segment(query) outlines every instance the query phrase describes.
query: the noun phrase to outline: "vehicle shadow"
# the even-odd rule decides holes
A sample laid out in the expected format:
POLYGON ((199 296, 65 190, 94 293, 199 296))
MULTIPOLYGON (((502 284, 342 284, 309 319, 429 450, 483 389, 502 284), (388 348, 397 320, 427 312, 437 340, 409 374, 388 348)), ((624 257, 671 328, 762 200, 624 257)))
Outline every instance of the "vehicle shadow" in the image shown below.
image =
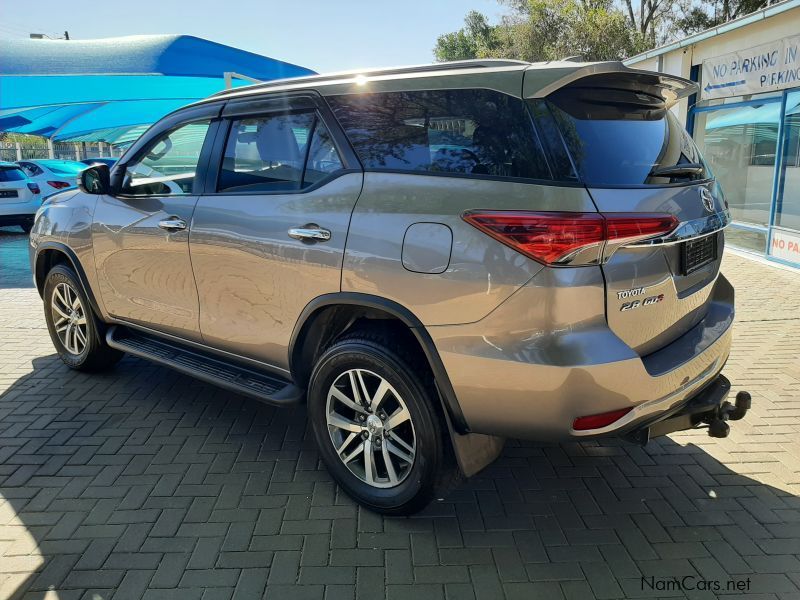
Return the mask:
POLYGON ((23 232, 19 227, 0 227, 0 289, 19 288, 29 288, 33 287, 28 255, 28 234, 23 232))
POLYGON ((282 598, 370 597, 549 598, 687 597, 710 598, 727 593, 797 598, 800 579, 800 500, 791 493, 734 472, 711 456, 702 445, 720 443, 696 434, 658 440, 643 448, 619 442, 548 445, 511 441, 495 464, 413 518, 385 518, 358 507, 337 488, 319 461, 302 409, 276 409, 242 398, 137 359, 126 357, 111 373, 89 375, 70 371, 52 354, 34 359, 31 371, 15 380, 0 397, 0 598, 47 597, 104 599, 142 596, 196 598, 206 595, 282 598), (707 592, 697 585, 722 585, 707 592))

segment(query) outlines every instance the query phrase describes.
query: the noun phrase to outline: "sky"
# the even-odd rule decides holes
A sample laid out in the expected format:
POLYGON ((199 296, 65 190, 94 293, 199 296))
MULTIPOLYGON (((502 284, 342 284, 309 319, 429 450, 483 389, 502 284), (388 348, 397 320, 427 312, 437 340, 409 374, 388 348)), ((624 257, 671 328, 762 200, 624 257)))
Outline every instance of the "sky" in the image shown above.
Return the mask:
POLYGON ((480 10, 495 23, 505 9, 495 0, 366 0, 259 0, 140 0, 117 2, 106 0, 36 0, 21 10, 22 4, 11 0, 0 0, 0 35, 5 39, 27 37, 29 33, 44 33, 52 37, 59 36, 66 30, 73 40, 143 34, 189 34, 300 65, 322 72, 372 67, 426 63, 433 62, 433 48, 439 35, 459 29, 468 10, 480 10))

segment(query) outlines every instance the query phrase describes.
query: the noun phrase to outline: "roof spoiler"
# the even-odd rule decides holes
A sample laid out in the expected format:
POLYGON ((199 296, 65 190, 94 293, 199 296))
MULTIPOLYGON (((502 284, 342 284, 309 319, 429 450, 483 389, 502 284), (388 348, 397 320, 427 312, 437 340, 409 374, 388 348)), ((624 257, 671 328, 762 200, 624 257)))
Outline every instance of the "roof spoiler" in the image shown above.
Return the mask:
POLYGON ((622 63, 617 61, 586 63, 579 63, 567 61, 555 61, 546 63, 535 63, 525 70, 523 84, 523 98, 543 98, 564 87, 598 87, 639 91, 662 98, 668 109, 680 100, 700 91, 697 84, 687 79, 662 73, 628 68, 622 63))

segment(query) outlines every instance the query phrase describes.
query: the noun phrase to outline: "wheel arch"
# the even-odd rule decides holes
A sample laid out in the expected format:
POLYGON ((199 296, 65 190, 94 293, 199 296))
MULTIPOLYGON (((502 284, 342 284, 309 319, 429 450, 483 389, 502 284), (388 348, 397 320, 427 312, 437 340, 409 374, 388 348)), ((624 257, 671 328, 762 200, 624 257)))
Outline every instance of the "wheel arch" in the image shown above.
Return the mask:
POLYGON ((382 319, 391 319, 404 325, 422 350, 432 371, 444 412, 452 428, 459 434, 467 434, 469 430, 448 375, 432 339, 421 321, 409 310, 396 302, 374 295, 350 292, 340 292, 320 296, 310 302, 303 310, 293 331, 289 347, 289 366, 292 378, 302 386, 307 383, 313 362, 325 344, 348 329, 361 318, 382 319))
POLYGON ((44 242, 37 247, 33 264, 34 280, 39 294, 43 299, 45 280, 47 275, 52 268, 59 264, 66 264, 75 272, 86 296, 88 298, 95 315, 101 315, 96 299, 90 286, 84 269, 79 259, 72 249, 60 242, 44 242))

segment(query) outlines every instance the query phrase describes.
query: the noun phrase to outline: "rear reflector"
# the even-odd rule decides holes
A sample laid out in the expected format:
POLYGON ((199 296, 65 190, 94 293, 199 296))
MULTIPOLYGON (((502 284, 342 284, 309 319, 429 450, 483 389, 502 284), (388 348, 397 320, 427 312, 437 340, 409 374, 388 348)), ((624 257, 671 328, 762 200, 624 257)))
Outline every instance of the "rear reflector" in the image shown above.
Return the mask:
POLYGON ((27 186, 32 193, 35 194, 39 194, 41 191, 37 183, 33 182, 29 182, 28 184, 27 182, 27 186))
POLYGON ((675 228, 679 222, 673 215, 665 214, 540 212, 518 211, 494 211, 477 210, 465 212, 462 217, 465 221, 504 244, 533 259, 548 265, 577 265, 598 264, 601 260, 603 247, 606 242, 632 242, 666 234, 675 228))
POLYGON ((573 430, 582 431, 602 428, 615 422, 630 412, 633 408, 627 408, 600 414, 576 418, 573 423, 573 430))
POLYGON ((56 189, 63 189, 69 187, 70 187, 70 183, 62 181, 47 181, 48 185, 56 189))

